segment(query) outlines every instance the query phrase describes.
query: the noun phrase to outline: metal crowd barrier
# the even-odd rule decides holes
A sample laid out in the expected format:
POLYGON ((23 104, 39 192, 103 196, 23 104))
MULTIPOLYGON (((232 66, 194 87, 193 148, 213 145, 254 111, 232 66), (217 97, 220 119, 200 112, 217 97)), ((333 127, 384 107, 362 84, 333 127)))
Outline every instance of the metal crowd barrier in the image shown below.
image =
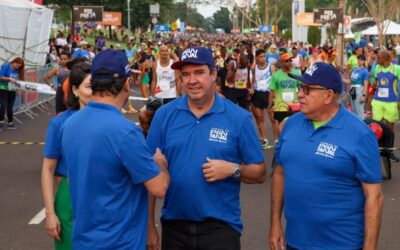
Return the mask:
MULTIPOLYGON (((14 120, 22 125, 22 121, 18 117, 23 114, 26 115, 32 119, 36 119, 34 118, 39 115, 33 111, 37 109, 43 112, 45 111, 49 111, 49 105, 55 105, 55 96, 51 95, 42 94, 35 91, 18 90, 18 94, 16 100, 14 104, 14 120)), ((54 67, 51 65, 45 65, 47 66, 25 69, 25 80, 31 82, 44 83, 44 76, 54 67)), ((55 85, 57 82, 56 77, 53 77, 52 81, 55 85)))

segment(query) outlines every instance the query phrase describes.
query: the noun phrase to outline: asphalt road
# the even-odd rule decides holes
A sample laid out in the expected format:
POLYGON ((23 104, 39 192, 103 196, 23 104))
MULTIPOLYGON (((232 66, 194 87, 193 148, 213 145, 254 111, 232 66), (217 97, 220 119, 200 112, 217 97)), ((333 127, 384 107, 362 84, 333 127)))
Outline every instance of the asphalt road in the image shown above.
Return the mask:
MULTIPOLYGON (((0 145, 0 250, 41 250, 52 249, 52 241, 45 232, 43 222, 37 225, 28 225, 31 219, 41 211, 43 207, 40 185, 40 175, 42 159, 41 154, 43 146, 39 145, 0 145)), ((267 249, 267 233, 269 221, 270 187, 271 182, 269 170, 267 181, 263 184, 242 186, 241 195, 242 215, 244 222, 244 230, 241 241, 243 250, 258 250, 267 249)), ((392 180, 384 180, 383 185, 385 200, 379 245, 379 249, 385 250, 400 249, 400 181, 400 163, 394 163, 392 180)), ((23 123, 17 131, 0 132, 0 141, 31 141, 36 142, 43 141, 48 121, 54 114, 50 112, 39 112, 35 120, 22 115, 18 117, 23 123)), ((271 165, 272 151, 265 151, 267 166, 271 165)), ((129 119, 136 120, 136 115, 130 115, 129 119)), ((400 145, 399 140, 396 140, 396 145, 400 145)))

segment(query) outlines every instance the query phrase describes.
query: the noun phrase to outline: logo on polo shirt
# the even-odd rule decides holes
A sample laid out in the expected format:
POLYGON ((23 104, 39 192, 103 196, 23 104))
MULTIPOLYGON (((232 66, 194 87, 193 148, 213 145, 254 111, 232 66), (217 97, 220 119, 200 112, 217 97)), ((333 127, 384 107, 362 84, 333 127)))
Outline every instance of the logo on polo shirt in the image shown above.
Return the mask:
POLYGON ((198 56, 198 50, 196 49, 191 48, 186 50, 182 53, 181 60, 184 60, 188 58, 196 58, 197 60, 198 56))
POLYGON ((334 158, 336 150, 337 150, 338 146, 334 145, 324 142, 320 142, 320 143, 317 149, 316 154, 319 155, 324 156, 330 158, 334 158))
POLYGON ((312 66, 308 68, 305 72, 305 74, 307 74, 311 76, 313 75, 313 74, 318 68, 314 63, 312 66))
POLYGON ((229 131, 225 129, 217 128, 211 128, 209 137, 209 141, 221 142, 222 143, 227 143, 228 139, 228 133, 229 131))

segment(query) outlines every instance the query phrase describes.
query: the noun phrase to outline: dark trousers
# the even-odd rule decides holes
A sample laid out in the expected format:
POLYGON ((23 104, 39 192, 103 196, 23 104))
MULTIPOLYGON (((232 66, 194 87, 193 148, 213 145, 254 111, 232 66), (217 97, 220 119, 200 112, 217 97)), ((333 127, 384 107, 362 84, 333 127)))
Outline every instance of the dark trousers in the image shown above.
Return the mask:
POLYGON ((7 112, 8 123, 9 122, 13 122, 13 107, 16 97, 16 92, 14 91, 0 90, 0 121, 4 121, 5 115, 6 110, 7 112))
POLYGON ((162 222, 162 250, 240 250, 240 234, 235 231, 226 223, 215 219, 210 219, 201 222, 170 220, 162 222))

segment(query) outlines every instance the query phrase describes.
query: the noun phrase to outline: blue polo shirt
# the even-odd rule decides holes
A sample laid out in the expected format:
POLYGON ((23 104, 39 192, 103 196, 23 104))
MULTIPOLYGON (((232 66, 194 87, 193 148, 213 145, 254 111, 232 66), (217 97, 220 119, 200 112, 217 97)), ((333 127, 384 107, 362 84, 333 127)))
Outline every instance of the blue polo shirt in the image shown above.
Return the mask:
POLYGON ((64 157, 62 157, 61 146, 61 129, 66 120, 78 110, 72 110, 68 109, 50 120, 47 131, 46 136, 44 149, 43 153, 43 157, 51 158, 58 160, 57 166, 55 171, 55 175, 62 176, 67 176, 67 169, 64 157))
POLYGON ((161 107, 155 114, 147 138, 147 144, 153 153, 158 146, 168 159, 171 181, 162 210, 162 220, 179 220, 202 221, 212 218, 224 221, 240 234, 242 229, 241 213, 239 201, 240 183, 232 177, 212 183, 206 181, 201 167, 206 162, 206 158, 218 159, 241 164, 256 164, 264 161, 264 157, 256 131, 250 113, 239 107, 228 100, 215 95, 216 99, 211 109, 199 119, 189 110, 187 96, 180 98, 161 107))
POLYGON ((286 240, 289 245, 298 249, 320 250, 318 249, 361 249, 363 245, 364 233, 364 215, 365 197, 361 183, 381 183, 381 171, 379 151, 376 137, 367 125, 341 105, 339 111, 327 124, 315 129, 312 123, 303 113, 299 113, 288 119, 282 131, 276 151, 276 162, 284 167, 284 210, 287 223, 286 228, 286 240))
POLYGON ((89 102, 88 106, 71 117, 65 122, 62 133, 62 149, 67 163, 73 216, 73 249, 85 250, 102 249, 145 249, 148 215, 148 193, 143 183, 158 175, 160 171, 152 159, 152 155, 146 144, 141 130, 132 122, 125 118, 117 108, 108 104, 89 102))

